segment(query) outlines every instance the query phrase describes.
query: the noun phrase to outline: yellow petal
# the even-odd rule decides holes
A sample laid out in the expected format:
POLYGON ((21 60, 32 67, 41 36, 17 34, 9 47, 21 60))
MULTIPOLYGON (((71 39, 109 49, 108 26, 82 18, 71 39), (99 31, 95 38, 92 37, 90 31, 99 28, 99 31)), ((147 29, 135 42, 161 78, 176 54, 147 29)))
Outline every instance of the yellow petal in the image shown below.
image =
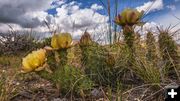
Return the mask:
POLYGON ((132 9, 128 8, 124 10, 123 10, 121 14, 121 15, 125 20, 127 16, 127 15, 131 10, 132 9))
POLYGON ((51 41, 51 46, 55 49, 59 49, 58 40, 58 34, 57 36, 56 34, 52 36, 51 41))
POLYGON ((129 9, 126 13, 126 19, 127 23, 131 23, 131 21, 133 18, 132 14, 134 14, 133 10, 131 9, 129 9))
POLYGON ((37 56, 36 56, 39 60, 40 61, 40 65, 41 65, 45 62, 46 56, 46 50, 45 49, 41 49, 37 51, 37 56))
POLYGON ((39 59, 38 58, 38 54, 36 53, 32 53, 30 56, 29 60, 30 64, 33 68, 34 69, 41 65, 41 63, 39 59))
POLYGON ((136 10, 134 10, 134 15, 132 19, 132 23, 136 24, 139 19, 140 21, 141 16, 142 16, 140 12, 136 10))
POLYGON ((24 73, 31 72, 33 69, 27 61, 27 59, 25 58, 23 58, 22 65, 23 65, 22 70, 24 73))
POLYGON ((69 48, 72 42, 72 38, 70 34, 68 33, 61 33, 63 34, 59 34, 58 39, 58 44, 60 47, 61 48, 69 48))

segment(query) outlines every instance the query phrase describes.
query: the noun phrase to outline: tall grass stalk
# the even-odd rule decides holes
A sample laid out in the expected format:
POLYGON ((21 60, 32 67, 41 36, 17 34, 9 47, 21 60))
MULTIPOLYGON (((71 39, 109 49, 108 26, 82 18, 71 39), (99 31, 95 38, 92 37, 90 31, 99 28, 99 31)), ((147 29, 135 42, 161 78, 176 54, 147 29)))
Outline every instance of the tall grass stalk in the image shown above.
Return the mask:
MULTIPOLYGON (((117 26, 118 25, 114 24, 114 40, 113 38, 114 41, 112 42, 116 43, 118 40, 117 30, 117 26)), ((115 18, 118 14, 118 0, 115 0, 115 18)))
POLYGON ((108 10, 109 22, 109 43, 112 44, 112 31, 111 26, 112 26, 111 13, 111 7, 110 0, 108 0, 108 10))
POLYGON ((145 60, 147 59, 136 57, 136 61, 132 69, 135 73, 136 74, 146 83, 160 83, 161 79, 161 76, 160 71, 157 67, 153 65, 154 64, 148 61, 145 60))

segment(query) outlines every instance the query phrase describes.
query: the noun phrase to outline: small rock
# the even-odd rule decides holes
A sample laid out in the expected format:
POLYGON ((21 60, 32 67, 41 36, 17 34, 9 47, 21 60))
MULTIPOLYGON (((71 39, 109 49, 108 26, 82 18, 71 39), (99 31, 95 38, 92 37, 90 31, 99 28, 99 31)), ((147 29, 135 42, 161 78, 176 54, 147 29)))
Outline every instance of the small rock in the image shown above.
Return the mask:
POLYGON ((91 91, 91 95, 96 98, 102 97, 103 95, 103 94, 100 90, 95 88, 96 89, 94 89, 91 91))

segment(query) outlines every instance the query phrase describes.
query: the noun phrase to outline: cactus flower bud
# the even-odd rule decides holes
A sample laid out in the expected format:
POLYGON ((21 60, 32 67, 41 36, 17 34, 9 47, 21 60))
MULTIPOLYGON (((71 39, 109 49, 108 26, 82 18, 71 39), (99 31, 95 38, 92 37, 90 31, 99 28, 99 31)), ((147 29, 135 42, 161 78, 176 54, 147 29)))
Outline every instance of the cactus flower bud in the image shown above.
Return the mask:
POLYGON ((80 40, 80 45, 84 46, 92 44, 92 40, 90 34, 87 32, 85 32, 82 36, 80 40))
POLYGON ((115 64, 115 59, 113 55, 109 54, 108 55, 107 59, 106 57, 106 62, 109 67, 113 67, 115 64))
POLYGON ((118 15, 115 19, 115 23, 122 26, 129 25, 131 25, 132 27, 132 25, 140 23, 140 21, 144 12, 142 12, 144 11, 140 12, 135 9, 132 9, 128 8, 123 11, 122 12, 122 13, 118 15))

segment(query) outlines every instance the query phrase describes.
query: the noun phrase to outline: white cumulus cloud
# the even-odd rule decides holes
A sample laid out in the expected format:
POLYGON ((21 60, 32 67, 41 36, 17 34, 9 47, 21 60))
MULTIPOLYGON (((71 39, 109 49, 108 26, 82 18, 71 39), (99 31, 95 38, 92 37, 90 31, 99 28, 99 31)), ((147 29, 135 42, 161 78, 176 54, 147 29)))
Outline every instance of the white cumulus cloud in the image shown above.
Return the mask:
POLYGON ((158 10, 164 9, 163 8, 163 4, 164 6, 163 1, 164 0, 152 0, 148 2, 147 2, 142 5, 138 7, 135 8, 139 11, 144 11, 148 13, 151 12, 158 10))
POLYGON ((146 35, 148 32, 149 31, 153 32, 153 34, 158 34, 157 26, 158 27, 160 27, 160 25, 155 22, 149 22, 145 23, 142 27, 138 26, 136 26, 135 31, 141 34, 142 38, 145 39, 146 35))
POLYGON ((59 30, 62 32, 71 32, 74 37, 79 38, 87 28, 87 31, 95 35, 96 34, 103 34, 108 32, 108 27, 107 29, 108 23, 108 17, 104 15, 99 14, 101 13, 95 12, 99 9, 94 10, 96 9, 93 8, 92 7, 94 4, 90 7, 92 8, 87 8, 80 9, 79 4, 73 3, 69 3, 71 4, 65 4, 60 7, 56 9, 57 13, 57 16, 55 17, 55 21, 58 26, 59 30))
POLYGON ((174 5, 167 5, 167 9, 168 8, 172 10, 176 10, 176 6, 174 5))
POLYGON ((67 3, 66 0, 39 0, 37 3, 37 0, 30 0, 32 1, 24 0, 0 0, 0 15, 1 13, 0 20, 0 30, 1 32, 5 32, 9 31, 9 27, 8 24, 12 26, 14 30, 21 31, 31 30, 31 29, 39 33, 45 33, 49 32, 49 29, 45 25, 44 20, 46 20, 51 28, 52 30, 57 29, 62 32, 67 32, 72 33, 73 37, 78 38, 79 38, 86 29, 89 32, 94 36, 101 36, 101 39, 105 39, 106 36, 108 32, 108 17, 97 12, 97 10, 103 9, 101 8, 103 7, 97 4, 92 4, 89 8, 85 7, 86 8, 81 8, 81 4, 75 1, 74 1, 67 3), (53 16, 49 14, 45 11, 49 9, 56 9, 57 13, 53 16))
POLYGON ((49 15, 44 11, 51 7, 51 2, 53 1, 47 0, 39 0, 37 3, 37 0, 0 0, 0 12, 1 16, 0 17, 0 22, 3 23, 13 23, 21 25, 22 27, 31 28, 36 27, 42 24, 43 23, 41 19, 42 19, 42 15, 46 20, 46 16, 48 18, 49 15))
POLYGON ((104 8, 102 6, 97 4, 93 4, 91 7, 91 9, 96 10, 100 10, 104 8))

